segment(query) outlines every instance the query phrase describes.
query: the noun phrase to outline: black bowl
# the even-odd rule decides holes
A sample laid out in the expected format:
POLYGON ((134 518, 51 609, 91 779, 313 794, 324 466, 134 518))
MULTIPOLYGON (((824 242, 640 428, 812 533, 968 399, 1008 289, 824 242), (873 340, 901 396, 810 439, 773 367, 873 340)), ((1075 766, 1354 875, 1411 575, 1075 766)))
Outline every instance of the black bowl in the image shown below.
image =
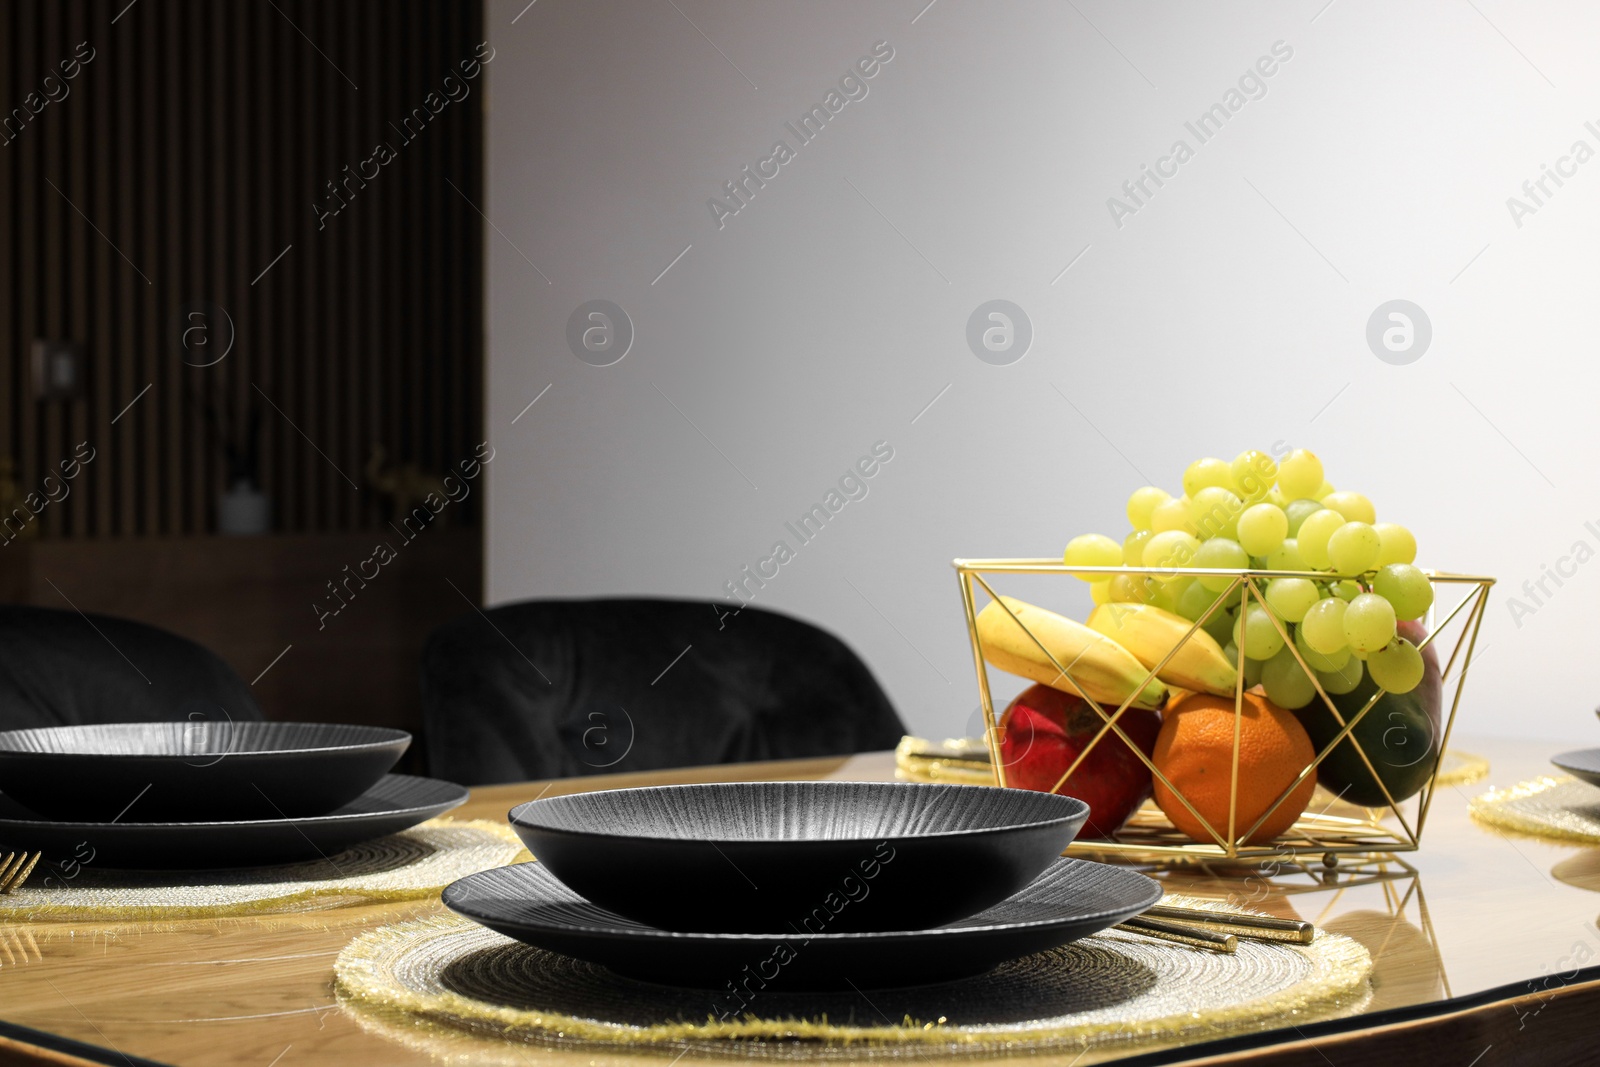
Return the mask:
POLYGON ((1556 767, 1590 784, 1600 785, 1600 749, 1587 749, 1567 752, 1553 757, 1551 761, 1556 767))
POLYGON ((361 795, 388 772, 411 743, 408 732, 368 726, 279 722, 204 722, 184 721, 51 727, 0 732, 0 791, 34 812, 52 819, 110 822, 202 821, 289 818, 327 814, 361 795))
POLYGON ((511 825, 540 862, 572 890, 605 909, 664 930, 767 933, 792 929, 835 932, 923 929, 963 919, 1005 899, 1033 880, 1070 843, 1090 813, 1087 805, 1074 798, 1033 791, 979 786, 911 783, 765 782, 650 787, 581 793, 535 800, 510 811, 511 825))

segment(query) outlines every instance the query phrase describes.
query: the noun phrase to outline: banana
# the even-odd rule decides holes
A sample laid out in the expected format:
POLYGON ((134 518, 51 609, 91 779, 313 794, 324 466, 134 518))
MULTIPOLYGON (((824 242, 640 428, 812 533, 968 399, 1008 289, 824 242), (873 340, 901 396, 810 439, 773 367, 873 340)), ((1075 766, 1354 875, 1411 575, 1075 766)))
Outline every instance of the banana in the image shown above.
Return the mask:
POLYGON ((1113 602, 1097 606, 1086 620, 1089 628, 1117 642, 1147 668, 1154 668, 1176 647, 1176 652, 1158 673, 1159 678, 1171 686, 1223 696, 1233 696, 1237 673, 1214 638, 1201 628, 1185 638, 1193 624, 1187 619, 1150 604, 1113 602))
POLYGON ((1075 621, 1010 597, 1002 597, 1003 604, 992 601, 977 614, 977 631, 988 662, 999 669, 1074 694, 1116 707, 1133 695, 1132 707, 1158 708, 1166 701, 1166 687, 1154 677, 1144 681, 1149 672, 1137 658, 1115 641, 1075 621), (1030 631, 1071 676, 1063 675, 1029 635, 1030 631), (1016 620, 1004 609, 1009 606, 1016 620))

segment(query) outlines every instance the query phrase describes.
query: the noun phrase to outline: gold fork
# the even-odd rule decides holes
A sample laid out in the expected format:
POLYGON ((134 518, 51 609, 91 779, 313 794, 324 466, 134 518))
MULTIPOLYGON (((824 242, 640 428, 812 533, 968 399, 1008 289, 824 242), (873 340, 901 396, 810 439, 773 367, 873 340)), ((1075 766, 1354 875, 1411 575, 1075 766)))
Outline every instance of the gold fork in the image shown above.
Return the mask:
POLYGON ((1308 922, 1261 915, 1184 908, 1168 905, 1156 905, 1114 928, 1205 950, 1229 953, 1237 952, 1237 938, 1303 944, 1312 943, 1316 935, 1315 926, 1308 922))
POLYGON ((42 857, 42 853, 36 851, 32 853, 24 852, 9 852, 0 857, 0 895, 9 894, 22 886, 42 857))

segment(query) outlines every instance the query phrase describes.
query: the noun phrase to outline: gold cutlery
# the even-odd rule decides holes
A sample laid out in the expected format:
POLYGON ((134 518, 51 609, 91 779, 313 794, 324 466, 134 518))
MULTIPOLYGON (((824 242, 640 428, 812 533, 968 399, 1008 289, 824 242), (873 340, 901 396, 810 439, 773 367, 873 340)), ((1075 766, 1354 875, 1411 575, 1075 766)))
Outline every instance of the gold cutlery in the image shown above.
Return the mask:
POLYGON ((0 895, 9 894, 22 886, 42 857, 42 853, 36 851, 32 853, 22 852, 10 852, 0 855, 0 895))
POLYGON ((1295 944, 1310 944, 1316 937, 1316 928, 1309 922, 1262 915, 1186 908, 1169 905, 1156 905, 1114 928, 1195 948, 1226 953, 1237 952, 1237 938, 1295 944))
POLYGON ((1156 939, 1200 949, 1225 953, 1235 953, 1237 949, 1236 937, 1232 934, 1221 934, 1202 927, 1158 919, 1150 919, 1141 914, 1116 925, 1113 929, 1136 933, 1156 939))

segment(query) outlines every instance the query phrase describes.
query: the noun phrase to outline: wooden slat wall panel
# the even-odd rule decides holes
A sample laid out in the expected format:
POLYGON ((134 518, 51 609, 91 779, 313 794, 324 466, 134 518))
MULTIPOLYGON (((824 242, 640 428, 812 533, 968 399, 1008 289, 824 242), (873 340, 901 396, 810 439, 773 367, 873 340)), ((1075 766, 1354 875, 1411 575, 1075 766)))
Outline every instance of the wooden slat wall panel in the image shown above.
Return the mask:
MULTIPOLYGON (((484 38, 480 5, 437 0, 277 0, 275 5, 174 0, 9 0, 0 9, 0 119, 12 112, 86 40, 95 53, 66 93, 0 139, 0 460, 12 460, 20 491, 36 491, 81 440, 97 449, 64 500, 46 505, 36 531, 49 538, 180 536, 210 533, 227 470, 203 412, 208 401, 240 422, 251 404, 262 405, 262 474, 280 532, 327 532, 378 527, 385 514, 362 476, 371 448, 381 443, 391 460, 439 471, 471 453, 481 436, 482 223, 447 182, 481 203, 482 81, 463 103, 451 103, 409 142, 395 128, 484 38), (41 402, 35 398, 32 345, 39 338, 77 341, 86 347, 86 388, 78 398, 41 402), (224 309, 232 320, 235 344, 227 359, 212 367, 188 366, 178 345, 182 306, 198 300, 224 309), (364 185, 343 185, 382 140, 398 157, 364 185), (313 203, 330 203, 330 181, 346 205, 319 230, 313 203), (294 247, 257 282, 257 276, 289 245, 294 247)), ((214 343, 224 344, 223 324, 212 321, 214 343)), ((455 518, 476 519, 476 499, 455 518)))
MULTIPOLYGON (((0 446, 15 454, 16 419, 11 417, 16 393, 14 350, 18 327, 15 294, 17 282, 17 255, 0 253, 0 351, 6 353, 0 366, 0 409, 7 417, 4 432, 0 434, 0 446)), ((18 223, 19 197, 15 164, 16 156, 9 143, 0 148, 0 228, 14 241, 19 235, 18 223)), ((0 3, 0 40, 15 40, 18 36, 18 7, 0 3)), ((16 61, 11 49, 0 48, 0 86, 12 86, 18 78, 16 61)), ((9 140, 11 133, 3 127, 4 111, 0 111, 0 140, 9 140)))
MULTIPOLYGON (((78 440, 88 439, 90 426, 107 427, 118 409, 112 404, 119 388, 112 355, 124 336, 116 304, 112 257, 97 255, 91 260, 91 300, 79 302, 89 304, 92 399, 78 440)), ((84 88, 91 106, 82 110, 88 114, 88 139, 100 149, 100 159, 110 164, 94 169, 87 153, 80 153, 81 164, 90 175, 94 190, 90 215, 107 220, 107 232, 115 241, 121 229, 113 195, 118 183, 113 180, 127 151, 125 141, 113 135, 114 77, 105 75, 86 82, 84 88)), ((107 534, 126 532, 125 524, 115 515, 114 490, 117 478, 106 476, 93 480, 93 509, 86 505, 75 510, 75 518, 83 520, 73 531, 80 537, 95 529, 107 534)), ((75 10, 78 30, 71 39, 75 42, 89 39, 89 11, 81 6, 75 10)), ((108 449, 107 464, 115 462, 108 449)))
MULTIPOLYGON (((21 157, 30 152, 32 158, 17 158, 18 186, 16 211, 19 291, 15 318, 19 330, 14 343, 15 360, 10 372, 17 384, 16 439, 13 443, 19 485, 32 484, 31 475, 39 469, 36 442, 36 406, 25 400, 30 392, 28 376, 29 346, 38 329, 40 267, 39 242, 41 172, 46 159, 40 137, 24 140, 40 130, 24 127, 6 147, 21 157)), ((36 53, 17 48, 15 57, 17 78, 6 100, 16 99, 15 85, 38 85, 36 53)), ((36 40, 44 44, 39 26, 41 5, 32 4, 21 7, 15 40, 36 40)))
MULTIPOLYGON (((65 326, 62 320, 63 293, 60 282, 64 275, 64 214, 69 208, 63 201, 63 188, 66 184, 61 164, 64 153, 63 123, 54 122, 37 129, 42 143, 42 175, 45 185, 39 191, 42 206, 40 282, 41 307, 39 321, 40 332, 55 336, 61 336, 65 326)), ((47 4, 42 13, 42 56, 61 54, 62 37, 59 26, 60 6, 47 4)), ((40 412, 41 418, 35 429, 35 448, 48 455, 48 442, 60 439, 61 406, 51 405, 40 412)), ((43 516, 43 528, 51 534, 60 534, 62 510, 52 507, 43 516)), ((42 65, 41 79, 50 72, 47 59, 42 65)))
MULTIPOLYGON (((137 412, 122 414, 124 405, 139 393, 145 381, 137 354, 143 341, 141 307, 149 297, 135 288, 120 257, 113 258, 102 255, 98 259, 106 264, 107 287, 100 295, 107 296, 116 319, 113 385, 96 384, 97 393, 110 391, 107 406, 120 422, 97 421, 96 430, 111 429, 104 448, 96 447, 95 485, 113 482, 114 511, 100 531, 120 535, 129 537, 143 530, 141 512, 143 496, 138 478, 136 438, 133 433, 141 418, 137 412)), ((115 151, 110 170, 116 190, 113 224, 107 231, 119 248, 136 248, 140 234, 139 198, 137 194, 140 157, 136 118, 139 100, 140 66, 137 57, 96 73, 96 82, 110 82, 115 86, 112 98, 115 151)), ((123 40, 134 39, 134 30, 124 32, 123 40)), ((103 44, 97 48, 96 61, 102 58, 103 44)), ((95 33, 95 40, 104 42, 104 35, 95 33)), ((93 25, 102 25, 98 16, 93 25)))

